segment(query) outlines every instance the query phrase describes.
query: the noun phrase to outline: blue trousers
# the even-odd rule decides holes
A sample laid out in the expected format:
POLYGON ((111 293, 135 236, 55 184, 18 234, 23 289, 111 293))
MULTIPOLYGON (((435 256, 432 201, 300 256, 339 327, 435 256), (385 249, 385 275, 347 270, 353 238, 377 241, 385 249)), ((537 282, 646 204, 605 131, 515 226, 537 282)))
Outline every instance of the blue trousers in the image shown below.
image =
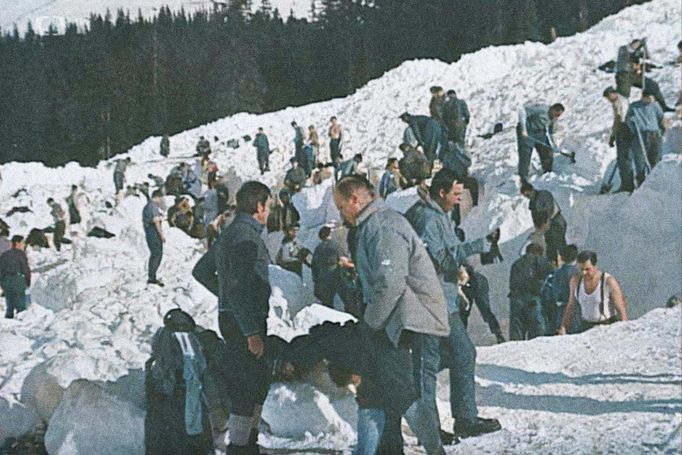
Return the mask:
POLYGON ((148 267, 148 280, 153 281, 157 280, 156 274, 161 262, 163 253, 163 244, 160 237, 157 235, 146 235, 147 244, 150 252, 148 267))

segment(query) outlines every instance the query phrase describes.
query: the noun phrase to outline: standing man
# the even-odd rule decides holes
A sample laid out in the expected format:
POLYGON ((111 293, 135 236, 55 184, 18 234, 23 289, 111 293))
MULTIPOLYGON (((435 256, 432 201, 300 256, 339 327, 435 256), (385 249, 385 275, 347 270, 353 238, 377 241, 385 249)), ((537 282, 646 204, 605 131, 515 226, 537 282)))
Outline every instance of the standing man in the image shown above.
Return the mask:
POLYGON ((404 179, 400 173, 398 158, 389 158, 385 167, 385 171, 380 181, 379 192, 380 197, 384 199, 390 194, 400 189, 402 186, 404 179))
POLYGON ((443 110, 445 99, 445 94, 443 88, 439 86, 430 86, 431 100, 429 106, 430 117, 439 122, 443 128, 445 128, 445 124, 443 120, 443 110))
POLYGON ((58 203, 51 197, 47 199, 47 203, 51 209, 51 214, 53 218, 54 224, 53 242, 56 250, 60 252, 61 248, 62 240, 64 236, 66 228, 66 213, 59 203, 58 203))
POLYGON ((302 127, 298 126, 296 121, 292 121, 290 125, 294 128, 295 134, 294 140, 293 140, 295 148, 295 153, 294 157, 305 172, 307 165, 307 159, 303 150, 305 139, 305 133, 302 127))
POLYGON ((125 174, 127 167, 131 162, 131 157, 126 158, 117 160, 115 165, 113 177, 115 185, 115 197, 118 199, 122 190, 123 190, 126 179, 125 178, 125 174))
POLYGON ((622 95, 627 98, 629 98, 634 75, 633 72, 633 63, 639 59, 638 55, 642 53, 640 49, 644 43, 639 39, 634 39, 627 45, 620 46, 618 50, 616 62, 615 74, 616 90, 622 95))
POLYGON ((168 133, 164 133, 160 142, 160 154, 166 159, 169 155, 170 151, 170 147, 169 134, 168 133))
POLYGON ((160 209, 163 197, 163 193, 161 189, 157 189, 152 192, 151 198, 143 209, 142 215, 143 227, 145 234, 147 244, 150 252, 150 256, 148 264, 148 284, 154 284, 162 287, 165 285, 158 279, 156 274, 161 262, 163 253, 163 244, 165 241, 161 225, 162 218, 160 209))
POLYGON ((260 182, 250 181, 243 184, 236 196, 237 212, 231 224, 223 229, 217 240, 195 266, 192 273, 195 279, 218 297, 219 314, 218 319, 221 334, 226 344, 226 351, 230 353, 228 361, 238 380, 231 392, 229 425, 230 431, 230 443, 226 454, 233 455, 259 453, 257 441, 260 411, 268 393, 270 382, 270 370, 264 357, 270 294, 269 274, 268 270, 270 259, 267 248, 261 236, 269 214, 272 198, 269 188, 260 182))
MULTIPOLYGON (((570 294, 570 280, 579 273, 576 264, 578 251, 576 246, 571 244, 564 247, 559 254, 559 268, 553 272, 551 280, 552 301, 547 309, 548 321, 547 334, 552 335, 557 334, 562 321, 570 294)), ((579 332, 579 324, 573 322, 579 322, 580 318, 579 314, 572 318, 567 327, 569 333, 575 333, 579 332)), ((577 307, 579 313, 581 308, 577 307)))
POLYGON ((551 193, 546 190, 537 190, 529 183, 525 181, 521 183, 520 193, 529 200, 529 209, 534 220, 540 224, 549 223, 544 233, 546 248, 546 257, 550 262, 557 263, 557 254, 566 244, 565 238, 567 227, 566 222, 556 201, 551 193))
POLYGON ((342 250, 339 244, 331 238, 332 231, 329 226, 324 226, 318 231, 318 236, 321 242, 315 249, 312 257, 311 268, 314 285, 314 294, 324 306, 334 308, 334 296, 338 293, 344 303, 345 310, 353 314, 355 302, 348 291, 349 286, 344 276, 346 273, 350 274, 354 273, 354 265, 342 250))
POLYGON ((468 319, 474 304, 476 305, 484 321, 488 326, 492 334, 495 336, 497 343, 502 343, 506 341, 503 335, 498 321, 490 306, 489 287, 489 283, 487 277, 473 269, 470 265, 466 265, 466 270, 470 280, 462 287, 462 291, 469 302, 468 308, 460 308, 459 314, 466 329, 468 326, 468 319))
POLYGON ((0 286, 5 296, 6 302, 6 310, 5 317, 9 319, 13 318, 15 313, 21 312, 26 309, 26 290, 31 286, 31 273, 25 252, 24 237, 19 235, 14 235, 11 240, 11 248, 0 255, 0 286))
POLYGON ((80 193, 77 185, 71 185, 71 192, 66 199, 69 215, 69 225, 75 225, 81 223, 80 206, 79 208, 81 194, 80 193))
POLYGON ((336 163, 337 158, 341 153, 341 148, 342 130, 340 125, 339 125, 335 116, 332 116, 330 119, 329 138, 330 136, 330 159, 332 163, 336 163))
POLYGON ((629 100, 612 87, 607 87, 602 95, 612 104, 614 119, 609 140, 610 147, 616 146, 617 158, 617 163, 621 184, 618 192, 626 191, 630 192, 634 191, 633 158, 631 152, 631 143, 632 137, 626 124, 625 119, 629 106, 629 100))
POLYGON ((509 338, 513 341, 529 339, 544 335, 546 331, 540 293, 542 285, 551 271, 551 266, 544 256, 543 248, 537 244, 531 243, 526 247, 526 254, 513 263, 511 268, 509 281, 510 285, 510 333, 509 338))
POLYGON ((618 282, 613 276, 599 270, 597 266, 597 256, 595 252, 585 250, 580 252, 577 257, 578 269, 579 273, 573 276, 570 281, 570 290, 567 304, 559 330, 559 335, 566 335, 568 326, 570 327, 576 304, 580 305, 582 321, 581 326, 583 331, 599 325, 607 325, 617 322, 619 314, 621 321, 628 321, 627 302, 618 282))
POLYGON ((268 138, 263 131, 263 127, 259 127, 257 133, 254 138, 253 145, 256 149, 257 153, 257 159, 260 171, 262 176, 266 171, 269 171, 269 162, 270 148, 268 138))
POLYGON ((647 175, 660 160, 661 156, 662 134, 664 130, 663 120, 664 116, 662 109, 659 104, 654 102, 654 95, 650 89, 646 88, 642 92, 641 100, 635 102, 630 105, 625 118, 625 122, 632 136, 631 145, 632 154, 635 161, 637 185, 642 185, 647 175))
POLYGON ((564 105, 557 103, 550 106, 543 104, 526 103, 520 108, 518 116, 518 123, 516 128, 519 159, 518 166, 518 173, 522 180, 528 180, 532 151, 536 149, 540 159, 543 172, 547 173, 552 171, 553 159, 553 154, 557 149, 553 137, 554 126, 559 117, 565 112, 564 105))
POLYGON ((439 283, 447 300, 450 335, 440 339, 441 366, 450 369, 450 402, 452 415, 455 420, 454 431, 456 437, 468 437, 499 430, 501 427, 498 420, 479 418, 475 398, 475 380, 474 375, 476 351, 462 322, 460 314, 457 277, 460 269, 467 257, 475 254, 484 253, 488 242, 483 238, 470 242, 463 243, 458 240, 450 213, 454 206, 460 203, 463 185, 457 181, 454 172, 443 168, 432 179, 428 197, 419 200, 406 212, 405 216, 422 240, 438 275, 439 283))
POLYGON ((211 152, 211 148, 209 140, 204 137, 205 136, 200 136, 200 137, 196 146, 196 150, 197 154, 195 156, 207 157, 209 156, 211 152))
POLYGON ((363 400, 373 392, 377 395, 372 397, 381 404, 379 408, 359 408, 357 454, 375 454, 382 436, 386 415, 404 415, 428 454, 444 454, 439 434, 440 425, 435 410, 435 376, 439 365, 438 337, 448 336, 447 305, 432 263, 421 241, 404 217, 385 206, 376 196, 373 186, 363 177, 349 176, 339 181, 334 192, 334 201, 345 221, 353 227, 348 240, 362 291, 362 329, 367 341, 367 349, 375 369, 376 390, 367 389, 362 382, 358 389, 358 399, 363 400))
POLYGON ((447 95, 447 99, 443 106, 443 121, 446 126, 449 140, 453 141, 457 144, 464 150, 464 146, 466 131, 470 120, 470 116, 467 104, 464 100, 457 97, 455 90, 448 90, 447 95))

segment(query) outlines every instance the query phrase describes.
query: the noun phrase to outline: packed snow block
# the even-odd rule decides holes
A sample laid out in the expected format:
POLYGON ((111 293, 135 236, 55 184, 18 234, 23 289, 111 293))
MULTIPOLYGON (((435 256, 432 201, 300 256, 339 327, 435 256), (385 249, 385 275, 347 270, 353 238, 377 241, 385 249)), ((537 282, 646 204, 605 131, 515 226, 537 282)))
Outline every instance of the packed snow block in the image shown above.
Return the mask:
POLYGON ((4 443, 8 438, 18 438, 30 432, 38 426, 40 422, 40 417, 36 414, 34 410, 21 403, 10 403, 4 398, 0 397, 0 445, 4 443))
POLYGON ((50 361, 46 361, 34 367, 25 379, 21 389, 21 401, 29 408, 35 411, 43 422, 48 422, 61 401, 64 391, 57 378, 50 373, 50 361))
MULTIPOLYGON (((311 288, 304 285, 300 277, 294 273, 285 270, 275 266, 270 266, 269 271, 270 284, 273 290, 270 300, 270 305, 271 309, 281 307, 287 308, 289 317, 295 316, 301 309, 312 304, 314 300, 311 288), (286 303, 281 302, 282 298, 286 303)), ((281 318, 286 316, 284 313, 276 315, 281 318)))
POLYGON ((83 454, 111 454, 132 455, 144 453, 144 412, 130 402, 124 401, 107 392, 101 387, 87 380, 76 380, 66 389, 62 401, 50 420, 45 438, 45 447, 50 454, 61 455, 78 453, 83 454))
POLYGON ((145 377, 143 369, 130 370, 128 374, 121 377, 115 381, 98 382, 97 384, 105 389, 106 392, 121 400, 132 404, 142 410, 144 410, 145 398, 145 392, 144 385, 145 377))
POLYGON ((304 383, 283 384, 279 383, 272 386, 263 408, 262 417, 268 424, 273 435, 279 437, 301 440, 308 434, 314 435, 336 433, 345 435, 355 433, 352 424, 356 418, 357 408, 352 405, 354 401, 352 397, 345 397, 337 401, 331 401, 328 396, 322 393, 312 385, 304 383))
POLYGON ((341 218, 333 200, 333 179, 327 179, 320 184, 310 187, 306 187, 292 197, 292 202, 299 213, 301 218, 300 220, 301 230, 317 228, 331 222, 339 222, 341 218))

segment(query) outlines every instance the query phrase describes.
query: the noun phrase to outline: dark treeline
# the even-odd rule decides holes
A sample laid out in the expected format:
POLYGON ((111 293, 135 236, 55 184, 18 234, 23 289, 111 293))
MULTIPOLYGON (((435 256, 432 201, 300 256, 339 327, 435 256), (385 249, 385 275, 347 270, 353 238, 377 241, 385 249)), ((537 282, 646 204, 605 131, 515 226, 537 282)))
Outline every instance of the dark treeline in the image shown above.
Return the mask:
POLYGON ((549 42, 556 36, 569 35, 582 30, 631 3, 640 3, 644 0, 375 0, 370 4, 356 0, 323 0, 314 22, 292 18, 284 21, 266 0, 260 13, 248 14, 249 0, 233 0, 228 8, 189 15, 184 12, 172 13, 164 7, 155 19, 132 18, 126 13, 92 17, 86 32, 71 24, 62 36, 53 32, 40 37, 30 29, 23 37, 15 30, 0 39, 0 161, 42 161, 52 166, 74 160, 91 166, 105 155, 119 153, 150 135, 171 134, 241 111, 259 113, 345 95, 406 60, 414 58, 437 58, 451 63, 461 55, 488 46, 534 40, 549 42))

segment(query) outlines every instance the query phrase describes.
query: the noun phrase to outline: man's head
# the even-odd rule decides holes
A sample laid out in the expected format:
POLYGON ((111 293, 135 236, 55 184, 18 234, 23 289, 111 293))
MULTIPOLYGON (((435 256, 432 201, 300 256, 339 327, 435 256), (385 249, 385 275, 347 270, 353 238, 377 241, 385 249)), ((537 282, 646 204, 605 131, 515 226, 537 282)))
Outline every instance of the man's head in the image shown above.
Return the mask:
POLYGON ((318 232, 318 236, 320 240, 324 241, 330 238, 332 230, 331 227, 327 226, 323 226, 318 232))
POLYGON ((49 197, 46 202, 50 205, 54 203, 54 199, 51 197, 49 197))
POLYGON ((337 118, 336 116, 332 116, 330 119, 330 123, 335 124, 337 122, 337 118))
POLYGON ((444 91, 442 87, 438 86, 431 86, 430 89, 429 89, 432 96, 442 96, 444 91))
POLYGON ((11 244, 12 248, 17 249, 24 249, 24 237, 20 235, 14 235, 11 239, 11 244))
POLYGON ((71 185, 71 190, 74 191, 78 189, 78 186, 74 184, 75 185, 71 185))
POLYGON ((296 121, 292 121, 291 124, 291 126, 295 128, 296 126, 297 128, 297 123, 296 121))
POLYGON ((151 198, 154 202, 159 203, 162 201, 164 195, 162 190, 161 189, 157 189, 152 192, 151 198))
POLYGON ((463 185, 457 181, 455 173, 449 169, 443 168, 435 174, 431 182, 429 193, 431 199, 435 202, 446 212, 450 211, 454 206, 460 203, 463 190, 463 185))
POLYGON ((375 192, 374 188, 368 180, 360 176, 348 176, 341 179, 337 184, 334 191, 334 202, 344 220, 349 224, 354 225, 358 216, 375 198, 375 192))
POLYGON ((299 164, 295 157, 294 157, 290 159, 290 162, 292 166, 292 168, 294 168, 298 167, 298 163, 299 164))
POLYGON ((363 161, 363 157, 362 154, 358 153, 353 158, 354 161, 358 163, 361 163, 363 161))
POLYGON ((394 170, 398 168, 398 162, 397 158, 389 158, 385 167, 386 170, 394 170))
POLYGON ((640 48, 642 44, 642 40, 638 38, 634 38, 630 43, 630 47, 634 50, 636 50, 640 48))
POLYGON ((259 127, 258 129, 258 133, 263 133, 263 131, 264 131, 262 127, 259 127))
POLYGON ((452 89, 451 89, 447 91, 447 96, 451 98, 456 98, 457 96, 456 91, 452 89))
POLYGON ((577 246, 573 244, 570 244, 565 246, 560 250, 559 255, 563 263, 569 264, 575 262, 577 258, 578 252, 577 246))
POLYGON ((291 223, 285 227, 285 232, 288 238, 292 239, 296 238, 297 234, 299 230, 299 226, 298 223, 291 223))
POLYGON ((410 115, 407 111, 399 116, 399 119, 408 124, 411 118, 411 113, 410 115))
POLYGON ((521 185, 520 192, 523 196, 529 199, 532 197, 535 192, 533 185, 528 182, 524 180, 521 185))
POLYGON ((551 106, 549 111, 550 117, 554 119, 558 119, 564 112, 565 110, 564 106, 560 103, 556 103, 551 106))
POLYGON ((526 254, 530 254, 541 257, 544 255, 544 247, 535 243, 530 243, 526 248, 526 254))
POLYGON ((265 224, 270 211, 270 206, 272 201, 270 189, 261 182, 253 181, 248 181, 241 186, 236 195, 237 211, 243 213, 253 216, 260 224, 265 224))
POLYGON ((591 279, 595 277, 598 272, 597 263, 597 255, 594 251, 584 250, 577 255, 578 269, 586 279, 591 279))
POLYGON ((287 204, 288 204, 290 197, 290 193, 288 189, 284 188, 279 193, 279 198, 282 203, 287 204))
POLYGON ((617 91, 614 87, 610 86, 604 90, 603 95, 608 101, 613 103, 617 100, 617 96, 618 92, 617 91))

